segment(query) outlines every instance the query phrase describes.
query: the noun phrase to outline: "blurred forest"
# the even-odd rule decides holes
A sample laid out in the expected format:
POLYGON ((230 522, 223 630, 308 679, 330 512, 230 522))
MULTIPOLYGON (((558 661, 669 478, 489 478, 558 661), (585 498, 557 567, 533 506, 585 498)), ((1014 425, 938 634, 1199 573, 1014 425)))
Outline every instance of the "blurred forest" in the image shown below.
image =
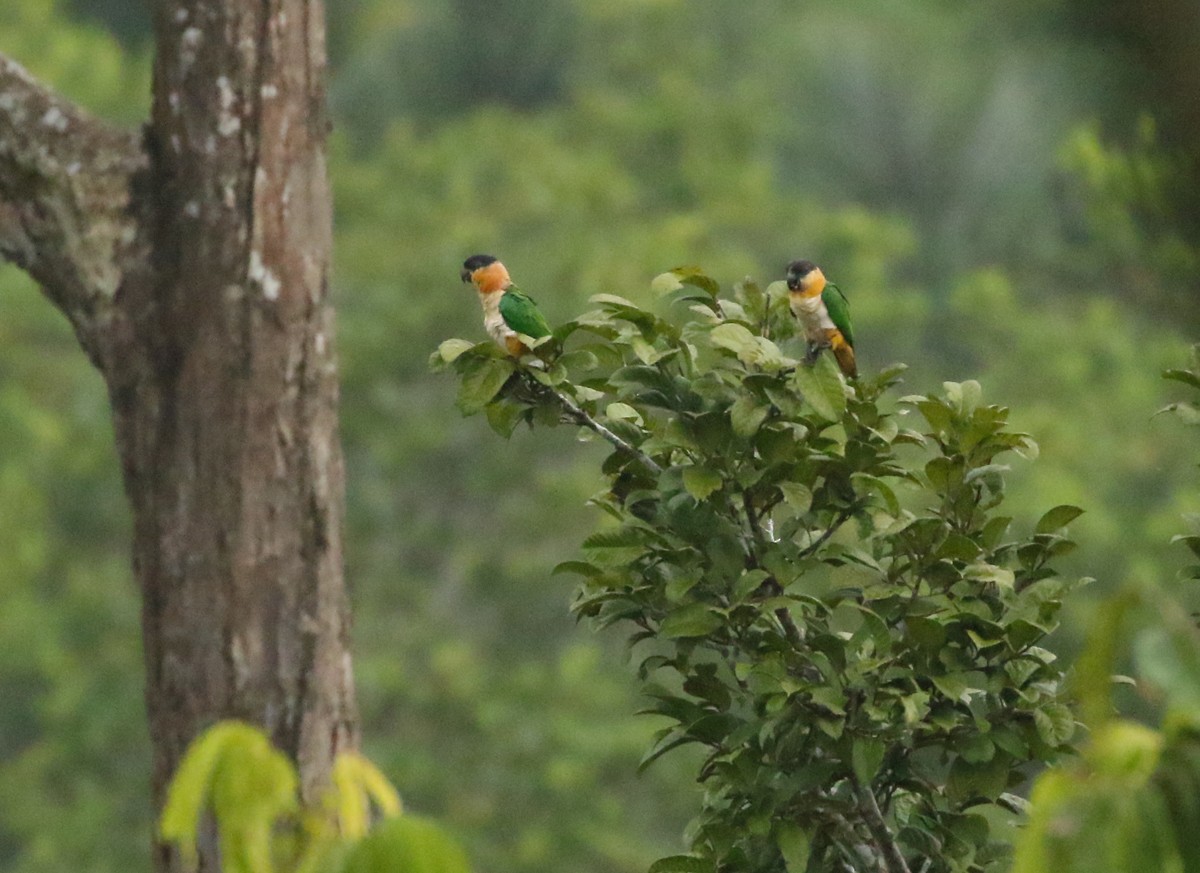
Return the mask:
MULTIPOLYGON (((1071 531, 1081 546, 1062 569, 1097 577, 1091 598, 1136 575, 1169 583, 1183 549, 1167 545, 1181 512, 1200 510, 1187 434, 1153 413, 1173 396, 1159 371, 1183 364, 1200 327, 1200 13, 1192 0, 1012 0, 1006 3, 659 0, 340 0, 330 3, 337 286, 349 492, 348 568, 355 602, 357 672, 368 753, 399 786, 409 807, 441 818, 467 843, 479 871, 640 872, 653 857, 676 852, 699 790, 670 758, 634 775, 655 722, 642 718, 619 644, 575 626, 567 611, 574 582, 549 575, 597 521, 583 502, 600 485, 590 467, 602 454, 562 428, 552 439, 519 431, 507 444, 454 409, 452 382, 426 372, 428 354, 447 336, 483 338, 475 295, 457 281, 461 258, 480 250, 500 255, 554 323, 580 311, 591 293, 643 294, 654 274, 690 263, 727 283, 748 274, 769 282, 795 257, 813 258, 850 295, 863 368, 905 361, 912 391, 934 391, 943 380, 977 379, 1041 445, 1041 459, 1014 472, 1011 504, 1026 528, 1049 505, 1074 502, 1088 510, 1071 531)), ((0 872, 145 871, 150 822, 137 598, 128 571, 128 522, 103 391, 63 320, 16 269, 0 268, 0 828, 0 872)), ((7 0, 0 7, 0 49, 103 117, 134 125, 147 113, 151 52, 149 12, 128 0, 7 0)), ((1088 619, 1087 599, 1069 612, 1059 646, 1071 651, 1088 619)))

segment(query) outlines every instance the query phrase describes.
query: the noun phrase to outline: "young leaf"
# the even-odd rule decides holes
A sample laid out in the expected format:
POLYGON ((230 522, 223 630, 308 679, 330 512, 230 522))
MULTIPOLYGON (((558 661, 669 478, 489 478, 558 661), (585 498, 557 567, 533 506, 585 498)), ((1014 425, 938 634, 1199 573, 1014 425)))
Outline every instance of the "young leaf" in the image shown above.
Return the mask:
POLYGON ((349 752, 338 755, 333 767, 330 803, 335 811, 339 833, 348 839, 361 839, 368 831, 372 804, 386 819, 400 815, 402 807, 399 795, 384 775, 369 760, 357 753, 349 752))
POLYGON ((289 760, 272 746, 262 730, 240 722, 226 721, 213 726, 191 745, 171 783, 159 827, 162 840, 177 843, 185 857, 194 859, 201 811, 212 807, 217 823, 222 857, 226 869, 234 873, 258 873, 271 870, 271 832, 280 817, 298 809, 296 772, 289 760))

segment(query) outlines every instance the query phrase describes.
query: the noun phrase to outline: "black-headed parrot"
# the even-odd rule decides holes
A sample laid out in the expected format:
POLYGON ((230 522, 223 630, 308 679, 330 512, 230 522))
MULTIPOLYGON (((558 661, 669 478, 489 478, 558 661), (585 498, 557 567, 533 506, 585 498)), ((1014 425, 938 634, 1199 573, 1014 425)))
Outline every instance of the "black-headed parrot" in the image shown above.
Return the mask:
POLYGON ((513 284, 505 266, 492 255, 478 254, 464 260, 461 275, 462 282, 472 282, 478 291, 484 315, 484 326, 490 336, 512 356, 519 357, 529 352, 529 348, 520 338, 519 334, 534 340, 551 335, 550 326, 532 299, 513 284))
POLYGON ((827 281, 821 269, 808 260, 796 260, 788 265, 786 279, 791 310, 803 327, 808 344, 807 363, 814 363, 823 347, 831 350, 843 374, 848 378, 857 377, 853 330, 850 318, 848 301, 836 285, 827 281))

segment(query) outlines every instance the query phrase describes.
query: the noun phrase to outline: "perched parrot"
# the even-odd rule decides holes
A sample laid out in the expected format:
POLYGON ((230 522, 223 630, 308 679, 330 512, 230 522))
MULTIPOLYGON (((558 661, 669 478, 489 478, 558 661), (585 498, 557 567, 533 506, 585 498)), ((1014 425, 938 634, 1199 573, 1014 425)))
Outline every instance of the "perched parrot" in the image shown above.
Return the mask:
POLYGON ((551 335, 550 326, 532 299, 513 284, 506 267, 493 256, 480 254, 471 256, 464 261, 461 276, 463 282, 472 282, 477 288, 484 315, 484 326, 490 336, 512 356, 518 357, 530 351, 519 338, 518 333, 536 339, 551 335))
POLYGON ((788 264, 786 280, 790 295, 790 309, 802 324, 808 343, 807 362, 813 363, 823 348, 830 348, 843 374, 849 378, 857 377, 853 331, 850 319, 848 301, 837 286, 827 281, 821 269, 808 260, 798 260, 788 264))

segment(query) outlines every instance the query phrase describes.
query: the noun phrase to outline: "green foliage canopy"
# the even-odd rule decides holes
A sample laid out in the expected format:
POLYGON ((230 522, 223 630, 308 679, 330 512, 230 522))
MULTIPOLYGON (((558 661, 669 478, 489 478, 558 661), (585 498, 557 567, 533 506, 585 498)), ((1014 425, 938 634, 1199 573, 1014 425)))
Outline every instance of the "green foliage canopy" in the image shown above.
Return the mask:
POLYGON ((1034 766, 1070 749, 1076 721, 1064 702, 1061 669, 1043 643, 1072 584, 1050 565, 1074 546, 1062 531, 1082 510, 1065 504, 1044 513, 1030 536, 1012 536, 1011 518, 997 513, 1004 494, 1004 453, 1037 451, 1029 436, 1006 429, 1007 409, 983 404, 978 382, 947 383, 941 396, 912 395, 899 402, 925 420, 920 430, 906 427, 886 395, 902 367, 845 385, 830 355, 803 365, 783 282, 764 289, 747 279, 728 297, 710 277, 688 268, 656 279, 657 301, 642 305, 612 294, 595 295, 594 309, 557 329, 568 350, 549 364, 513 362, 493 344, 446 340, 430 360, 435 369, 453 368, 461 378, 458 406, 466 415, 484 411, 491 426, 506 437, 518 426, 585 420, 616 447, 601 464, 609 488, 591 500, 614 522, 583 541, 584 558, 558 567, 585 579, 573 609, 601 626, 626 624, 649 712, 665 720, 642 766, 685 744, 703 747, 697 779, 706 787, 699 815, 688 829, 693 855, 658 862, 658 870, 772 870, 903 869, 902 856, 936 871, 1001 869, 1007 844, 993 834, 993 820, 1021 805, 1009 792, 1034 766))

